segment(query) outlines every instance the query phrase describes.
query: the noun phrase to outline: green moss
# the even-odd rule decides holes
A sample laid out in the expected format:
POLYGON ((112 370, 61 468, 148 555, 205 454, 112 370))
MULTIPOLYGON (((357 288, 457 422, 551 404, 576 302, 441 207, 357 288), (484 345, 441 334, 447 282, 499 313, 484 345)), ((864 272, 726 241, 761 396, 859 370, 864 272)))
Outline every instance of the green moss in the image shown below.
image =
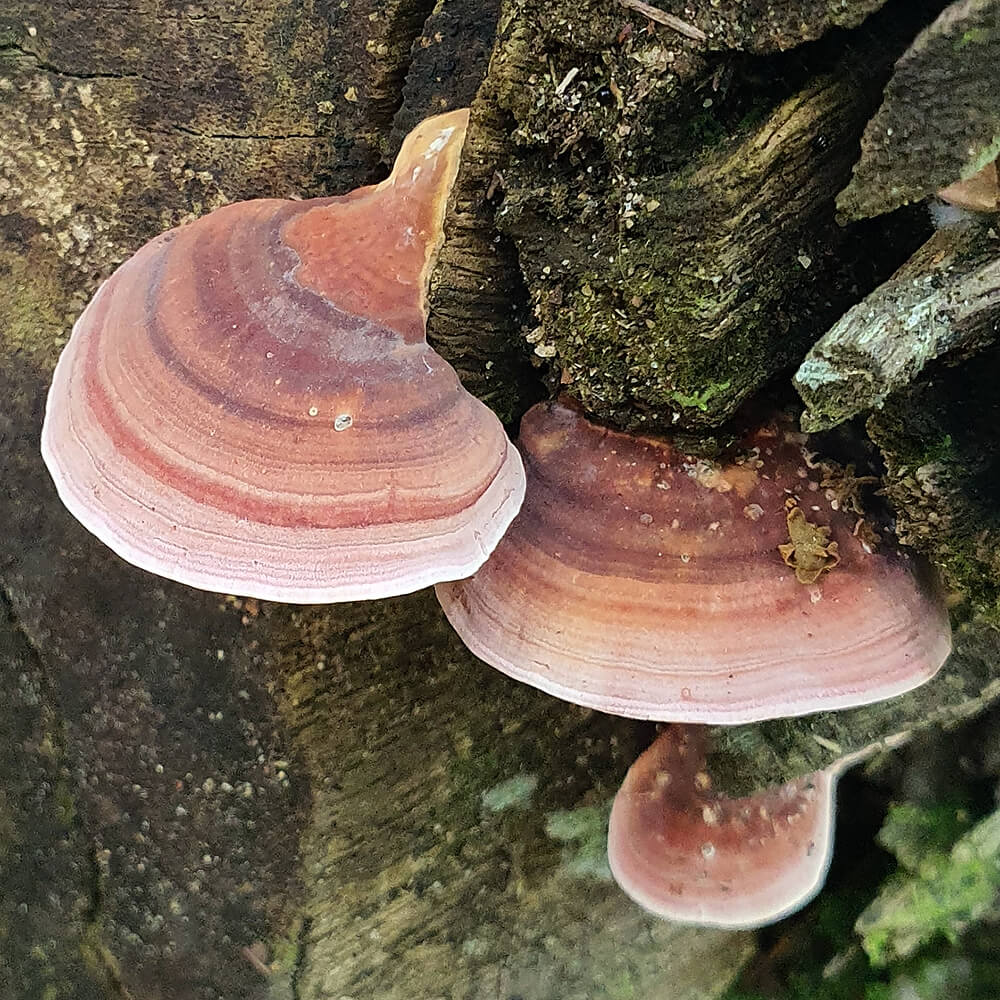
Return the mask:
POLYGON ((949 853, 934 845, 934 840, 920 842, 919 833, 935 832, 940 843, 946 831, 935 831, 935 814, 920 817, 916 807, 910 807, 907 817, 889 816, 889 841, 902 848, 900 860, 910 871, 891 880, 859 918, 857 925, 865 950, 874 964, 880 966, 908 957, 940 935, 954 944, 964 929, 990 911, 1000 896, 1000 811, 988 816, 960 838, 949 853))
POLYGON ((465 746, 460 745, 449 765, 451 784, 450 804, 455 810, 457 816, 463 816, 462 825, 473 825, 477 822, 484 794, 505 780, 504 776, 517 768, 517 762, 513 760, 505 761, 493 750, 486 749, 470 740, 465 746))
POLYGON ((24 31, 23 26, 17 22, 11 21, 5 18, 0 18, 0 64, 7 61, 14 61, 20 53, 14 49, 23 41, 24 31))
POLYGON ((927 805, 905 802, 892 805, 878 837, 879 842, 896 857, 903 866, 911 871, 916 871, 928 853, 948 850, 960 836, 967 831, 971 821, 964 807, 949 803, 934 803, 927 805))
POLYGON ((59 781, 54 788, 54 807, 56 820, 69 829, 74 823, 77 816, 74 799, 70 788, 67 782, 59 781))
MULTIPOLYGON (((528 338, 536 358, 551 359, 550 387, 564 387, 599 419, 630 429, 718 426, 778 369, 792 362, 818 328, 834 319, 848 294, 833 302, 830 291, 856 284, 851 255, 830 253, 845 238, 822 208, 823 191, 811 174, 785 196, 774 192, 775 178, 793 175, 800 155, 786 152, 817 130, 825 136, 844 128, 841 119, 857 96, 845 81, 824 80, 775 107, 774 89, 740 104, 737 116, 720 105, 703 108, 704 91, 688 78, 649 91, 648 106, 612 117, 592 106, 584 89, 569 104, 549 93, 551 81, 535 74, 535 86, 516 88, 503 100, 518 124, 518 155, 504 172, 507 194, 496 223, 516 243, 534 318, 528 338), (785 135, 780 152, 768 136, 785 135), (750 206, 769 192, 759 211, 750 206)), ((644 42, 589 69, 577 51, 561 65, 562 42, 531 34, 532 52, 552 45, 552 78, 558 80, 570 66, 578 72, 573 81, 613 79, 619 89, 644 86, 635 67, 656 61, 644 42)), ((572 33, 576 14, 561 10, 562 32, 572 33)), ((833 156, 824 145, 821 159, 833 156)))
POLYGON ((721 383, 713 383, 701 391, 697 391, 689 395, 676 390, 672 393, 672 397, 680 406, 688 408, 695 408, 703 412, 707 412, 709 402, 715 397, 731 387, 731 379, 721 383))
POLYGON ((989 44, 992 39, 992 32, 983 28, 975 28, 964 31, 960 38, 956 39, 953 44, 955 51, 960 51, 971 44, 982 45, 989 44))
POLYGON ((118 961, 106 944, 103 923, 99 915, 95 914, 93 919, 85 927, 79 943, 79 953, 85 967, 94 981, 106 983, 109 989, 116 992, 121 983, 121 971, 118 961))
POLYGON ((47 264, 42 264, 29 253, 17 253, 9 249, 0 249, 0 339, 7 354, 24 353, 41 363, 50 360, 53 355, 53 346, 70 333, 66 312, 66 281, 47 264))
POLYGON ((610 1000, 636 1000, 637 995, 636 990, 636 983, 630 971, 624 970, 617 977, 607 984, 607 995, 610 1000))
POLYGON ((610 801, 602 805, 580 806, 571 810, 560 810, 549 813, 546 818, 545 831, 548 837, 565 845, 562 851, 562 868, 568 874, 576 878, 607 880, 612 878, 607 858, 607 831, 611 805, 610 801))
MULTIPOLYGON (((855 866, 843 866, 822 895, 804 913, 783 925, 779 940, 783 943, 764 960, 763 985, 730 992, 725 1000, 940 1000, 946 996, 994 1000, 998 971, 992 917, 1000 889, 995 874, 1000 835, 998 812, 975 824, 960 806, 944 801, 892 805, 878 840, 897 853, 900 864, 896 871, 886 871, 885 856, 867 851, 855 866), (975 920, 984 915, 990 918, 978 925, 975 920)), ((959 779, 952 790, 958 799, 973 798, 975 786, 959 779)))

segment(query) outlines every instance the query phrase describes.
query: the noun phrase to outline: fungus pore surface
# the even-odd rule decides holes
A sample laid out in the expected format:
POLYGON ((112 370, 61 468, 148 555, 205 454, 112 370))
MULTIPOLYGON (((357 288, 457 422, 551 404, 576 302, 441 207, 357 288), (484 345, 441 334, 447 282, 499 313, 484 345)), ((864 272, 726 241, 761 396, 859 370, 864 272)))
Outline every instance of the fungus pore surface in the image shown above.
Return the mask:
POLYGON ((153 239, 112 275, 82 314, 55 369, 42 436, 42 452, 64 504, 84 525, 124 558, 154 573, 200 588, 291 602, 325 602, 389 596, 472 573, 489 554, 521 504, 524 486, 522 463, 494 414, 462 388, 454 370, 425 343, 426 281, 442 240, 445 205, 457 171, 469 112, 461 110, 425 121, 409 135, 387 180, 339 197, 303 201, 257 200, 233 204, 153 239))
POLYGON ((504 672, 559 697, 612 714, 674 722, 736 724, 869 703, 904 692, 933 676, 950 651, 950 625, 937 582, 923 563, 876 535, 855 509, 857 481, 849 471, 833 482, 814 460, 806 438, 787 421, 772 420, 747 435, 732 458, 718 463, 681 453, 666 440, 624 434, 594 425, 575 406, 559 400, 534 407, 522 421, 520 443, 529 482, 525 505, 490 560, 470 579, 438 585, 437 594, 448 618, 471 651, 504 672))

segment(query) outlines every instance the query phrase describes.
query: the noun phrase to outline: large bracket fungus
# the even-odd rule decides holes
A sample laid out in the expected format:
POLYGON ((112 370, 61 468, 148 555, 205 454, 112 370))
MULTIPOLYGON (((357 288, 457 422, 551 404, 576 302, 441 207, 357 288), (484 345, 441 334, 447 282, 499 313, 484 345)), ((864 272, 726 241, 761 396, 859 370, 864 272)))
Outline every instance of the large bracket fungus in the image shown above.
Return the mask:
POLYGON ((149 242, 110 277, 81 316, 55 370, 42 437, 42 452, 64 503, 84 525, 130 563, 192 586, 295 603, 353 600, 407 593, 434 582, 469 575, 485 560, 518 510, 524 493, 523 465, 494 414, 462 388, 455 371, 425 343, 426 283, 440 244, 447 198, 456 174, 469 113, 463 109, 427 120, 408 136, 387 180, 340 197, 300 201, 259 200, 232 204, 149 242))
POLYGON ((822 886, 832 853, 836 779, 842 768, 838 766, 736 800, 717 794, 705 769, 706 732, 702 727, 669 725, 633 765, 615 799, 609 824, 608 857, 614 878, 630 897, 658 916, 689 923, 732 928, 757 927, 774 921, 807 903, 822 886))
POLYGON ((733 724, 871 703, 909 690, 933 676, 950 651, 950 624, 937 584, 923 563, 886 541, 878 542, 851 506, 857 480, 845 475, 839 485, 826 482, 804 436, 781 421, 771 421, 744 437, 740 457, 721 464, 688 456, 663 439, 624 434, 592 424, 575 405, 559 401, 535 406, 522 421, 520 442, 528 477, 527 502, 490 560, 471 579, 438 585, 437 594, 452 625, 474 653, 506 673, 574 703, 633 718, 692 723, 733 724))

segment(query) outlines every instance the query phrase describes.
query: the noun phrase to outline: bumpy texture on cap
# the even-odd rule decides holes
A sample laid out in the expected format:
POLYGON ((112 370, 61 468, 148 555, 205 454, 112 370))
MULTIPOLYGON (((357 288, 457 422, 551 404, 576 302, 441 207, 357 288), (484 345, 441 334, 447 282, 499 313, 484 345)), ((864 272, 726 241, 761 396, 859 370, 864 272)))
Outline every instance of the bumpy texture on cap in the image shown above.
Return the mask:
POLYGON ((823 885, 832 849, 837 769, 815 773, 742 799, 728 799, 713 792, 705 766, 706 733, 701 727, 669 726, 631 768, 615 800, 609 826, 608 859, 616 881, 631 898, 656 915, 682 922, 733 928, 757 927, 774 921, 807 903, 823 885))
POLYGON ((80 318, 56 368, 41 439, 44 457, 65 505, 90 530, 130 563, 195 587, 292 602, 324 602, 388 596, 472 573, 489 554, 521 504, 524 480, 520 459, 493 413, 462 389, 454 370, 425 343, 426 285, 440 243, 446 200, 458 168, 468 114, 464 109, 428 120, 407 137, 389 179, 340 197, 301 201, 260 200, 234 204, 154 239, 111 275, 80 318))
POLYGON ((869 703, 913 688, 933 675, 950 651, 950 627, 940 592, 924 566, 886 541, 876 543, 851 507, 851 480, 825 487, 803 436, 777 420, 746 436, 737 459, 721 464, 685 456, 665 440, 622 434, 590 423, 575 406, 557 401, 536 406, 523 418, 520 442, 529 482, 526 503, 491 559, 471 579, 437 586, 438 597, 451 623, 473 653, 506 673, 567 700, 614 714, 666 721, 733 724, 869 703))

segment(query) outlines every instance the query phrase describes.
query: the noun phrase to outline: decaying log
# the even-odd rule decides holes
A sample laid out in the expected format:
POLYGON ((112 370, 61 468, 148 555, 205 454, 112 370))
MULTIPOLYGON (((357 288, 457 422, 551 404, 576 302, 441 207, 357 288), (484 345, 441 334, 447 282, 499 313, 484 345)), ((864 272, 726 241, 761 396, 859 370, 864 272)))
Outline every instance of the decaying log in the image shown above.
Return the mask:
MULTIPOLYGON (((528 340, 537 363, 600 419, 628 427, 715 426, 807 347, 817 327, 830 324, 872 281, 870 244, 834 223, 833 197, 846 181, 864 123, 875 107, 895 54, 910 40, 905 21, 876 14, 860 29, 858 42, 842 58, 817 53, 811 67, 754 98, 746 67, 732 55, 707 57, 700 44, 669 29, 645 31, 629 12, 567 1, 543 6, 511 0, 486 83, 510 121, 512 140, 492 154, 503 183, 495 225, 514 242, 529 294, 528 340)), ((885 247, 894 267, 910 248, 885 247)))
POLYGON ((849 0, 833 5, 800 0, 750 0, 737 4, 720 3, 703 5, 666 1, 658 6, 681 13, 706 37, 706 47, 722 50, 735 50, 764 54, 788 50, 820 38, 832 28, 856 28, 871 14, 885 5, 886 0, 849 0))
POLYGON ((1000 374, 1000 349, 992 345, 958 367, 932 366, 932 377, 890 398, 867 422, 868 432, 881 451, 887 464, 884 491, 896 512, 896 530, 901 540, 931 558, 943 572, 948 585, 965 598, 962 608, 970 608, 995 626, 1000 624, 1000 507, 997 502, 997 483, 1000 479, 1000 442, 996 436, 1000 420, 1000 398, 996 390, 1000 374))
POLYGON ((775 720, 756 725, 714 729, 715 746, 709 755, 709 768, 716 786, 732 794, 746 794, 766 783, 784 782, 792 776, 828 767, 841 758, 869 748, 897 746, 919 732, 975 715, 1000 698, 1000 678, 995 667, 1000 653, 1000 634, 993 625, 979 620, 962 629, 955 637, 955 649, 944 668, 932 681, 903 696, 874 705, 838 712, 821 712, 802 719, 775 720), (755 770, 748 769, 748 761, 752 761, 755 770))
MULTIPOLYGON (((0 804, 0 934, 18 995, 83 997, 462 998, 718 997, 752 946, 747 935, 679 929, 646 917, 603 878, 601 847, 606 804, 652 727, 585 712, 518 685, 478 663, 458 644, 428 592, 382 604, 293 609, 193 592, 125 567, 60 508, 36 450, 46 384, 73 320, 111 269, 155 233, 239 197, 333 194, 378 179, 407 119, 468 94, 496 8, 451 0, 181 7, 143 1, 101 17, 71 1, 17 2, 0 16, 0 452, 7 505, 0 555, 3 595, 0 652, 9 697, 1 709, 0 752, 11 776, 0 804)), ((825 327, 913 248, 903 243, 873 261, 857 231, 836 230, 831 202, 890 63, 927 20, 924 12, 876 2, 718 3, 694 17, 673 2, 660 5, 706 33, 705 47, 606 0, 504 1, 487 79, 474 104, 472 133, 433 290, 431 337, 477 392, 512 419, 538 390, 524 356, 559 362, 553 376, 601 415, 630 425, 715 424, 793 357, 809 326, 825 327), (859 26, 847 56, 818 48, 759 72, 731 49, 771 54, 819 36, 831 25, 859 26)), ((961 656, 924 694, 849 714, 734 730, 717 745, 714 769, 731 789, 828 763, 833 753, 975 709, 996 692, 993 635, 977 628, 960 637, 961 656)), ((894 471, 911 468, 896 427, 872 428, 894 471)))
POLYGON ((605 984, 629 984, 637 996, 711 996, 718 988, 703 966, 710 949, 719 948, 721 979, 741 960, 747 940, 739 935, 710 935, 659 923, 629 906, 603 877, 605 804, 651 729, 565 705, 499 675, 471 657, 447 626, 431 593, 328 611, 271 608, 264 629, 281 640, 276 661, 282 668, 281 710, 314 778, 314 801, 304 846, 306 946, 299 976, 302 1000, 349 995, 404 1000, 417 996, 572 998, 586 1000, 605 984), (579 842, 566 844, 553 837, 552 823, 578 826, 579 842))
POLYGON ((395 157, 404 137, 421 120, 446 110, 471 105, 485 75, 494 41, 500 9, 500 0, 437 0, 412 45, 402 92, 402 102, 394 117, 390 143, 391 158, 395 157))
POLYGON ((917 201, 959 179, 970 177, 1000 153, 1000 112, 994 82, 1000 53, 1000 4, 995 0, 957 0, 921 33, 898 62, 879 111, 865 129, 861 156, 849 185, 838 197, 838 208, 848 220, 882 214, 908 202, 917 201))

